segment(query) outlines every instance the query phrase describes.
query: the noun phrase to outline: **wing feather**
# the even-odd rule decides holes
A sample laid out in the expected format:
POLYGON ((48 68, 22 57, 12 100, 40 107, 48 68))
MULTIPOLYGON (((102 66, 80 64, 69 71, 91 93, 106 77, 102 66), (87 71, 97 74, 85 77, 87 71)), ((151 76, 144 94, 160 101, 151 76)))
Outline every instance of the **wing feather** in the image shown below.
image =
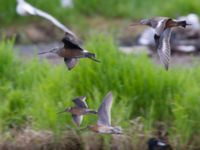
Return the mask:
POLYGON ((112 101, 113 97, 111 92, 109 92, 104 98, 104 99, 101 105, 98 110, 98 120, 97 124, 100 125, 104 125, 111 126, 111 113, 112 101))
POLYGON ((80 96, 80 97, 73 99, 73 101, 76 105, 77 106, 81 108, 88 108, 87 103, 84 101, 86 100, 86 96, 80 96))
POLYGON ((73 120, 77 126, 80 126, 81 122, 82 124, 83 116, 82 115, 78 116, 79 115, 72 115, 73 120))
POLYGON ((64 61, 67 66, 67 67, 69 70, 73 69, 78 62, 78 59, 76 58, 64 58, 64 61))
POLYGON ((164 30, 160 36, 156 43, 157 47, 158 54, 160 58, 161 63, 163 64, 166 70, 168 70, 169 65, 170 61, 171 50, 170 45, 171 30, 172 29, 168 28, 164 30))

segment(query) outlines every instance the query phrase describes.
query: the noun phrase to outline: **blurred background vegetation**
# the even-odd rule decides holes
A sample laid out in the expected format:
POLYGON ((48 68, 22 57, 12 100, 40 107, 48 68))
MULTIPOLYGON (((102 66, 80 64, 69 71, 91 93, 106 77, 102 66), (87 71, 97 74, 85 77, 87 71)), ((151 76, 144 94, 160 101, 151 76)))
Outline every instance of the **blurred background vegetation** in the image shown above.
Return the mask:
MULTIPOLYGON (((65 130, 70 129, 78 130, 74 125, 69 114, 57 115, 56 113, 73 104, 71 100, 75 97, 83 95, 87 96, 88 105, 92 108, 97 109, 106 93, 111 90, 114 96, 114 104, 112 110, 112 124, 121 126, 126 129, 132 128, 131 120, 141 116, 145 131, 150 131, 156 122, 160 121, 164 122, 168 125, 171 139, 174 145, 180 144, 185 145, 189 143, 192 145, 194 137, 200 134, 200 127, 199 123, 200 117, 199 111, 200 105, 200 69, 199 64, 188 68, 177 66, 166 72, 162 67, 153 63, 145 54, 140 56, 132 55, 127 55, 119 51, 115 39, 112 34, 105 33, 98 34, 101 28, 94 32, 96 26, 102 23, 93 21, 96 18, 103 18, 104 23, 122 19, 121 23, 116 22, 105 30, 112 32, 113 28, 119 29, 125 21, 127 26, 132 20, 155 16, 168 16, 175 17, 181 15, 185 15, 192 12, 200 14, 200 0, 187 1, 183 0, 170 0, 166 1, 154 0, 109 0, 105 1, 101 0, 88 0, 86 1, 74 0, 74 8, 61 8, 60 1, 56 0, 27 0, 34 6, 50 13, 86 39, 84 46, 92 52, 96 53, 102 63, 97 64, 89 60, 81 60, 78 66, 73 70, 69 72, 64 64, 53 65, 44 60, 40 60, 37 55, 32 59, 24 63, 20 56, 13 52, 15 40, 1 40, 0 47, 0 132, 6 132, 13 128, 21 128, 30 127, 36 130, 51 130, 58 135, 65 130), (179 141, 177 144, 177 137, 179 141)), ((0 3, 0 19, 1 25, 0 30, 4 33, 9 26, 26 26, 26 24, 37 21, 43 21, 38 17, 22 17, 17 15, 15 11, 16 6, 16 2, 12 0, 7 0, 0 3)), ((86 116, 83 121, 83 127, 96 121, 96 116, 86 116)), ((134 140, 134 135, 129 136, 134 140)))
MULTIPOLYGON (((187 15, 189 13, 200 13, 199 7, 200 3, 199 0, 186 1, 184 0, 170 0, 166 1, 152 0, 142 0, 144 1, 136 0, 107 0, 109 1, 93 0, 87 1, 73 0, 74 6, 71 8, 67 8, 61 7, 60 0, 51 0, 51 3, 47 0, 39 1, 41 0, 28 0, 28 2, 34 6, 51 14, 57 18, 68 27, 72 29, 75 32, 81 37, 85 39, 90 35, 97 32, 98 33, 105 29, 116 36, 121 36, 125 35, 129 33, 128 26, 131 20, 139 19, 144 18, 148 18, 154 16, 167 16, 175 18, 179 16, 187 15)), ((0 31, 5 28, 5 29, 9 26, 15 26, 19 32, 24 32, 18 29, 24 28, 27 24, 32 23, 42 24, 44 22, 46 28, 52 25, 37 16, 22 17, 16 14, 16 0, 5 0, 0 6, 0 18, 1 26, 0 31)))
MULTIPOLYGON (((94 0, 86 1, 74 0, 74 7, 70 9, 60 8, 61 5, 59 0, 51 0, 51 3, 47 0, 39 1, 41 0, 28 0, 32 5, 38 8, 48 12, 60 20, 65 23, 69 23, 71 21, 79 21, 83 17, 87 16, 93 17, 98 16, 102 16, 108 18, 121 18, 138 19, 147 17, 158 16, 169 16, 174 17, 180 15, 185 15, 192 12, 195 13, 200 13, 199 7, 198 7, 200 3, 199 0, 186 1, 184 0, 171 0, 167 1, 151 0, 145 0, 141 1, 137 0, 110 0, 106 1, 94 0), (74 18, 75 15, 81 18, 74 18)), ((2 2, 0 9, 0 13, 1 11, 0 18, 1 24, 13 24, 13 21, 20 21, 25 19, 15 14, 16 2, 17 1, 9 0, 2 2)))

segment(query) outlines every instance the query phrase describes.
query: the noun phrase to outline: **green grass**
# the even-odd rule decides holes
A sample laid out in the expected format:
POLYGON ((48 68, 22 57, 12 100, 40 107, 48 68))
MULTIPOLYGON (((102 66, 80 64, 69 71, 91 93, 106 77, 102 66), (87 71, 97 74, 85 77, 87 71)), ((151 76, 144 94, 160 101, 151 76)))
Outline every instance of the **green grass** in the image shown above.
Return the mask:
MULTIPOLYGON (((106 93, 112 90, 114 97, 114 102, 112 110, 112 123, 115 125, 120 125, 125 128, 131 128, 130 120, 131 120, 141 115, 145 127, 148 131, 158 121, 164 121, 170 128, 171 136, 180 135, 183 143, 187 142, 195 135, 200 135, 200 126, 198 122, 200 118, 199 112, 200 104, 200 67, 187 68, 177 68, 166 71, 161 66, 153 64, 151 60, 144 55, 140 56, 128 55, 122 53, 118 51, 116 46, 111 37, 103 35, 91 37, 86 44, 86 48, 96 53, 101 62, 100 64, 87 59, 82 59, 78 65, 72 71, 68 71, 64 64, 53 66, 45 61, 38 60, 37 56, 32 60, 24 64, 13 52, 13 41, 0 41, 0 99, 1 103, 0 108, 0 131, 3 132, 8 130, 12 127, 22 128, 26 126, 30 126, 34 129, 47 129, 52 130, 56 133, 60 133, 69 128, 76 129, 69 114, 57 115, 56 113, 62 110, 66 107, 73 105, 71 99, 78 96, 86 95, 88 104, 92 108, 97 109, 106 93)), ((96 116, 85 116, 82 127, 96 122, 96 116)))

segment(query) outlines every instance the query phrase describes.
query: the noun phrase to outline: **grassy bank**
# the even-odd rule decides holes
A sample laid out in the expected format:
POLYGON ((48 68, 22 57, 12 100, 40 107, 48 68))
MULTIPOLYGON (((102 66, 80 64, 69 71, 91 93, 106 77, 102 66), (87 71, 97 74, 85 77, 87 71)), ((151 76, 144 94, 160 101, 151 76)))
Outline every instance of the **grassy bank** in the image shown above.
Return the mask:
MULTIPOLYGON (((104 35, 92 37, 86 44, 86 48, 96 53, 101 62, 100 64, 94 62, 86 59, 81 60, 77 67, 69 72, 64 64, 53 66, 46 62, 38 59, 36 55, 34 59, 24 63, 13 52, 13 41, 0 41, 0 99, 1 103, 0 108, 0 130, 2 133, 8 131, 12 128, 23 128, 28 126, 36 130, 50 130, 59 135, 67 129, 77 129, 74 125, 69 114, 61 115, 57 115, 56 113, 68 106, 73 105, 71 99, 78 96, 83 95, 87 96, 88 105, 92 108, 97 109, 106 93, 111 90, 114 96, 114 102, 112 110, 112 124, 121 126, 125 129, 125 133, 129 135, 127 130, 133 127, 130 121, 138 117, 142 117, 142 124, 144 124, 145 131, 149 131, 157 121, 164 121, 169 127, 171 140, 176 143, 177 138, 182 145, 195 142, 195 136, 200 135, 200 127, 198 123, 200 117, 199 113, 200 103, 200 99, 199 95, 200 89, 200 67, 187 68, 172 68, 167 72, 160 66, 153 64, 150 59, 145 56, 126 55, 118 51, 116 46, 111 37, 104 35)), ((85 116, 82 127, 95 122, 96 116, 85 116)), ((135 136, 131 134, 132 140, 135 136)))

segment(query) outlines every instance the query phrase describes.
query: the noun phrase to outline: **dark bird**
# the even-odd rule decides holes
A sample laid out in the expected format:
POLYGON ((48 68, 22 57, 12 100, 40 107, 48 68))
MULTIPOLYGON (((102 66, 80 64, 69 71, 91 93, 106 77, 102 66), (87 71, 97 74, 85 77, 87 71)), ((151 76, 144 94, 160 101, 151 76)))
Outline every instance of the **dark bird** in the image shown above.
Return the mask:
POLYGON ((185 20, 181 21, 172 19, 171 18, 163 17, 154 17, 156 18, 147 19, 143 19, 139 22, 134 22, 136 23, 131 24, 131 26, 140 25, 146 25, 153 28, 155 31, 154 38, 159 56, 162 63, 165 67, 166 70, 168 70, 170 60, 170 56, 171 50, 170 46, 171 28, 175 27, 179 27, 180 26, 185 28, 188 24, 189 25, 185 20))
POLYGON ((73 99, 73 102, 76 104, 74 105, 76 106, 67 108, 63 111, 57 113, 59 114, 62 113, 67 112, 71 113, 73 120, 77 126, 81 126, 80 125, 82 121, 83 117, 83 115, 89 114, 87 113, 97 114, 97 112, 93 110, 89 109, 85 101, 86 97, 84 96, 83 96, 73 99))
POLYGON ((88 126, 87 128, 92 131, 97 133, 110 134, 121 134, 122 132, 122 131, 121 127, 115 126, 111 126, 111 113, 112 101, 113 97, 111 92, 109 92, 105 97, 103 100, 102 104, 101 105, 98 110, 98 119, 97 124, 88 126))
POLYGON ((173 150, 171 146, 170 145, 155 138, 151 138, 150 140, 149 138, 148 145, 148 150, 173 150))
POLYGON ((60 48, 55 48, 47 52, 38 53, 40 54, 38 55, 48 53, 55 53, 61 57, 64 57, 64 61, 68 68, 70 70, 75 67, 75 66, 80 58, 89 58, 97 62, 101 62, 100 61, 96 59, 96 55, 93 53, 91 53, 81 47, 78 42, 76 38, 70 34, 66 33, 64 39, 63 37, 62 41, 64 44, 64 46, 60 48))
POLYGON ((162 125, 164 124, 158 124, 157 129, 155 136, 155 137, 149 139, 147 143, 148 145, 148 150, 173 150, 172 146, 170 144, 168 138, 168 133, 165 128, 166 127, 162 125))

